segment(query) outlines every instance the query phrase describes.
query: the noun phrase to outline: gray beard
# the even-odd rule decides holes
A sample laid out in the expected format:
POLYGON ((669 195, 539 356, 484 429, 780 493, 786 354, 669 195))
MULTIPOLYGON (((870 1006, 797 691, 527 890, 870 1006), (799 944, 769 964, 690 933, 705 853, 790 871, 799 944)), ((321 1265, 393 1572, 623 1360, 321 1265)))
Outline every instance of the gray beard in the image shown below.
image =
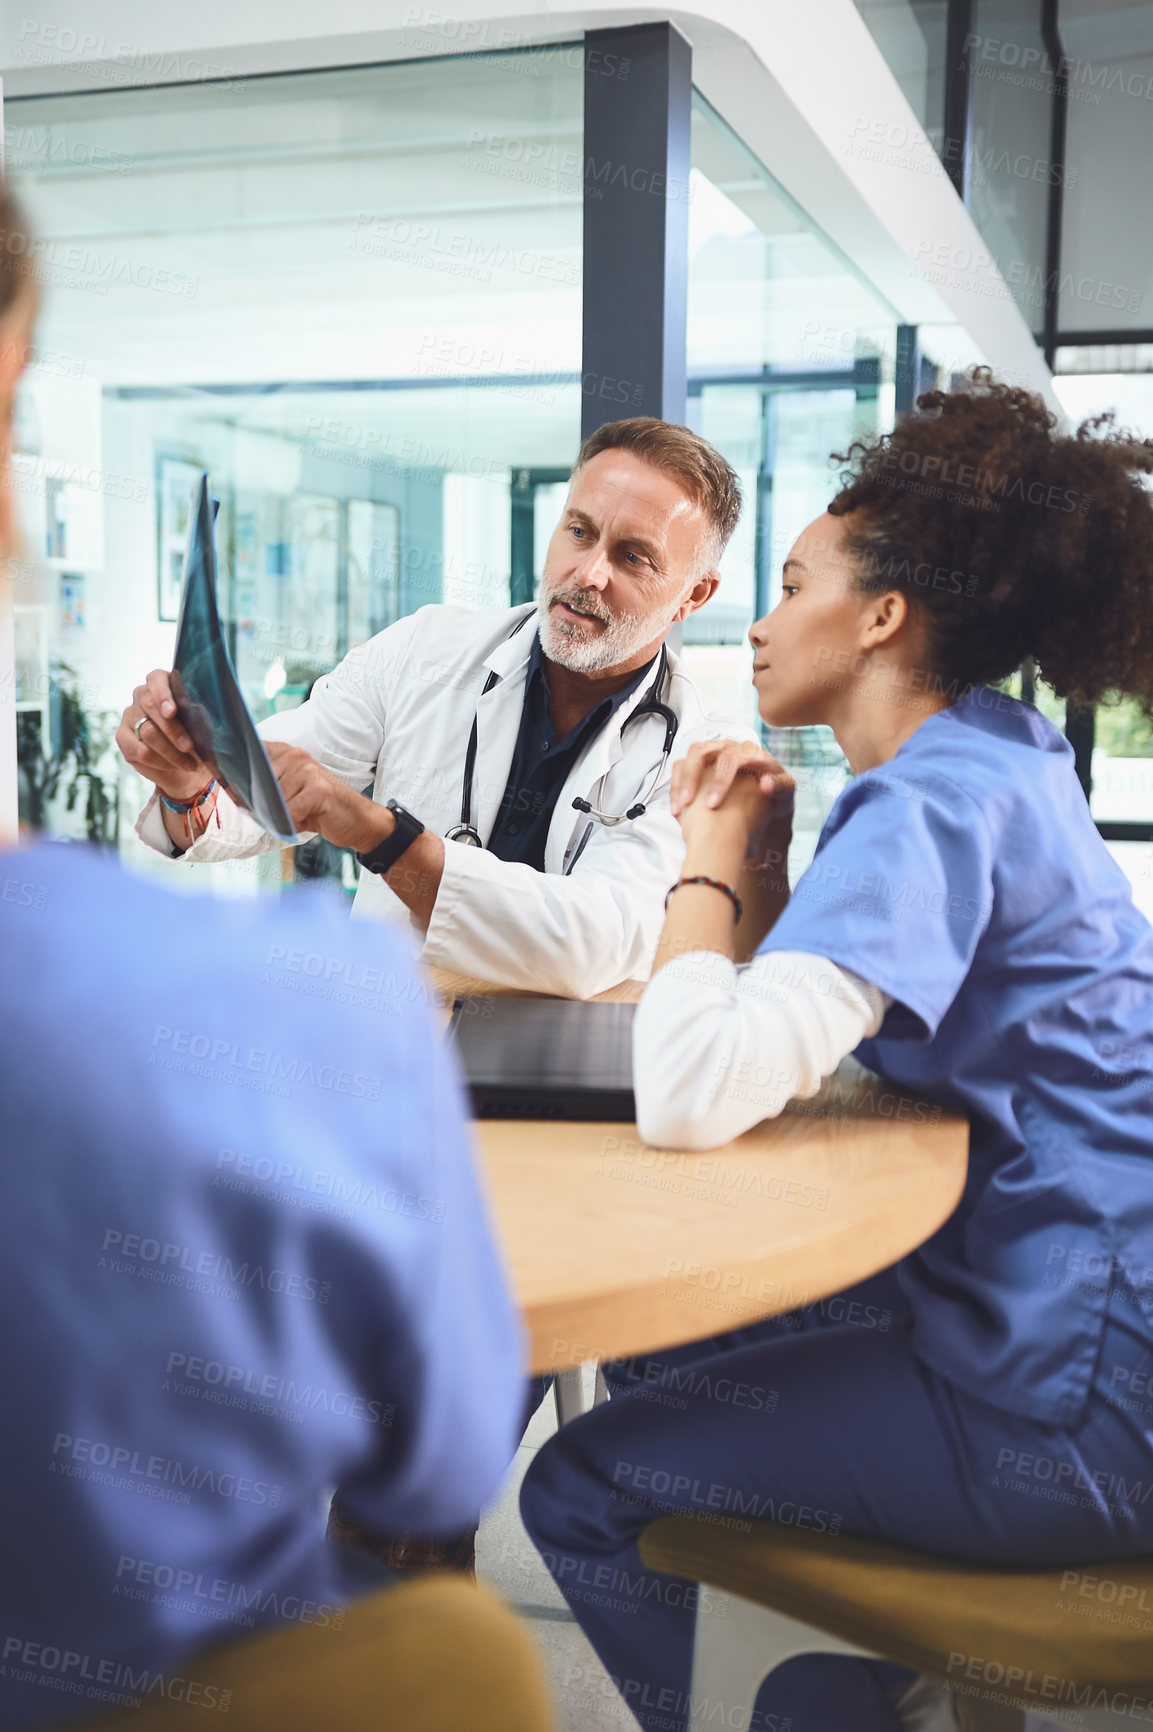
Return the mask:
MULTIPOLYGON (((608 616, 599 634, 588 636, 583 629, 553 612, 550 603, 566 595, 563 589, 546 593, 542 586, 538 607, 539 632, 543 650, 549 659, 573 673, 603 672, 628 661, 655 638, 666 634, 684 598, 680 598, 668 607, 667 614, 620 614, 608 616)), ((574 595, 572 605, 583 606, 574 595)))

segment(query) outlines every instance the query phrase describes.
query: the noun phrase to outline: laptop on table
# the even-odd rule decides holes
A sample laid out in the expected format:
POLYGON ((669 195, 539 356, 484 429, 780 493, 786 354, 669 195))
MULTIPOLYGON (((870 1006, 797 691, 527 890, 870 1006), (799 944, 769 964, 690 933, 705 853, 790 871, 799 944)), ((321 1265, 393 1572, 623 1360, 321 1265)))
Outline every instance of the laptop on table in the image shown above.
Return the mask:
POLYGON ((465 1073, 476 1117, 591 1121, 634 1122, 635 1108, 632 1075, 632 1021, 636 1006, 631 1003, 598 1003, 535 997, 468 997, 457 1000, 449 1033, 465 1073))

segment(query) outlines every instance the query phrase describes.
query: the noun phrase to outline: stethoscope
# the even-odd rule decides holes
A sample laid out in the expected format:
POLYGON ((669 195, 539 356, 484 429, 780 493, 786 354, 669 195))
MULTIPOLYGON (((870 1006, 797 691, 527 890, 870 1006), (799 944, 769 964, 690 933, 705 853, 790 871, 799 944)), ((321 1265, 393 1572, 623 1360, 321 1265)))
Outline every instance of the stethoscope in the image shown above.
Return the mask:
MULTIPOLYGON (((678 719, 666 702, 670 675, 666 647, 662 644, 656 674, 642 702, 633 709, 620 728, 622 737, 628 727, 647 716, 657 715, 664 722, 665 736, 660 759, 646 786, 639 789, 635 803, 622 813, 606 813, 600 809, 609 772, 602 775, 591 800, 575 798, 572 807, 610 828, 641 817, 663 776, 670 757, 678 726, 678 719)), ((472 722, 464 766, 460 822, 446 833, 446 839, 481 848, 484 844, 472 820, 472 795, 478 740, 478 707, 472 722)), ((495 670, 490 672, 481 693, 483 699, 501 677, 495 670)), ((569 871, 587 842, 592 829, 590 824, 568 866, 569 871)), ((514 636, 533 616, 526 614, 509 635, 514 636)))

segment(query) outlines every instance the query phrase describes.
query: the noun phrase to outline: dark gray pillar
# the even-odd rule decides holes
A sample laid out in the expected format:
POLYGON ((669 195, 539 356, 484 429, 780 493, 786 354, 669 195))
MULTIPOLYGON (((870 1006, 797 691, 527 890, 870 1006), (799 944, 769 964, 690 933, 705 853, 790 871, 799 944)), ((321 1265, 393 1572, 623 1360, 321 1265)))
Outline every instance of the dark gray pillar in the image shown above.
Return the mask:
POLYGON ((976 7, 975 0, 948 0, 947 15, 944 120, 944 137, 942 145, 942 163, 959 196, 967 205, 971 146, 970 86, 970 49, 967 44, 973 35, 976 7))
POLYGON ((534 489, 531 484, 530 472, 526 469, 513 470, 511 485, 510 536, 510 603, 514 606, 533 600, 534 528, 535 524, 534 501, 534 489))
POLYGON ((1074 751, 1075 769, 1088 801, 1091 797, 1092 783, 1092 755, 1094 747, 1095 723, 1095 711, 1093 707, 1076 705, 1071 699, 1066 702, 1066 720, 1065 733, 1074 751))
POLYGON ((686 410, 686 336, 692 48, 675 27, 665 22, 585 33, 582 440, 606 423, 640 414, 683 423, 686 410))
POLYGON ((914 409, 916 397, 919 393, 921 368, 917 325, 897 325, 896 336, 895 386, 895 414, 899 416, 910 413, 914 409))
POLYGON ((1053 88, 1050 143, 1050 177, 1046 237, 1046 282, 1042 346, 1047 365, 1052 369, 1054 365, 1060 319, 1059 289, 1064 202, 1064 187, 1067 173, 1066 152, 1068 93, 1067 62, 1059 30, 1058 0, 1042 0, 1042 35, 1046 53, 1053 69, 1053 88))

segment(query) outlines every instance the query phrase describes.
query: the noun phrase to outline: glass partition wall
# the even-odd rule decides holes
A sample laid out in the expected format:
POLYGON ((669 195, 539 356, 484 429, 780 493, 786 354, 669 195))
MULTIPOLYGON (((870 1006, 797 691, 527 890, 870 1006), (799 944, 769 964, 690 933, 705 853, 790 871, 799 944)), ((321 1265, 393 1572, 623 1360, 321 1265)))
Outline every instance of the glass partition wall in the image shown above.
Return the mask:
MULTIPOLYGON (((14 176, 40 241, 45 290, 37 360, 23 387, 18 432, 21 502, 29 556, 19 590, 22 816, 58 833, 86 833, 86 796, 68 806, 77 717, 85 718, 92 776, 105 792, 104 832, 147 870, 155 862, 131 835, 143 788, 107 745, 119 710, 150 667, 169 665, 191 478, 206 468, 219 499, 220 590, 238 674, 255 715, 298 702, 349 647, 430 600, 489 607, 528 597, 553 523, 532 512, 528 537, 513 535, 514 502, 565 475, 579 441, 580 397, 583 79, 579 56, 527 52, 8 102, 14 176)), ((241 891, 281 877, 278 857, 211 870, 241 891)))
MULTIPOLYGON (((694 677, 718 707, 746 722, 757 722, 747 626, 779 600, 782 563, 798 533, 824 510, 838 483, 833 453, 846 451, 855 438, 869 440, 893 426, 897 316, 798 207, 709 105, 694 95, 688 313, 689 422, 725 455, 740 475, 745 501, 741 524, 721 564, 722 582, 715 601, 684 625, 686 657, 694 677)), ((827 729, 768 732, 768 747, 794 770, 798 783, 798 837, 793 873, 805 864, 830 805, 845 781, 845 763, 827 729)))
POLYGON ((856 0, 857 8, 890 67, 923 130, 935 150, 941 151, 944 144, 947 71, 947 0, 856 0))
MULTIPOLYGON (((529 50, 202 85, 30 99, 8 105, 22 147, 13 166, 39 237, 46 289, 38 358, 22 394, 18 446, 29 563, 19 596, 21 749, 25 818, 58 833, 93 832, 86 789, 96 784, 103 832, 144 870, 162 869, 131 835, 144 790, 108 745, 132 685, 170 658, 191 479, 207 468, 219 499, 220 593, 238 674, 255 715, 296 704, 346 650, 427 601, 486 608, 532 598, 579 438, 581 406, 582 221, 585 169, 582 55, 529 50), (78 721, 83 720, 87 781, 70 809, 78 721)), ((684 654, 714 706, 743 721, 754 720, 747 628, 776 601, 786 549, 836 488, 831 454, 892 425, 897 318, 708 105, 692 97, 686 416, 739 470, 747 502, 715 602, 686 626, 684 654)), ((769 741, 799 771, 804 855, 845 776, 831 736, 811 730, 769 741)), ((248 893, 292 870, 277 856, 210 869, 218 883, 248 893)))

